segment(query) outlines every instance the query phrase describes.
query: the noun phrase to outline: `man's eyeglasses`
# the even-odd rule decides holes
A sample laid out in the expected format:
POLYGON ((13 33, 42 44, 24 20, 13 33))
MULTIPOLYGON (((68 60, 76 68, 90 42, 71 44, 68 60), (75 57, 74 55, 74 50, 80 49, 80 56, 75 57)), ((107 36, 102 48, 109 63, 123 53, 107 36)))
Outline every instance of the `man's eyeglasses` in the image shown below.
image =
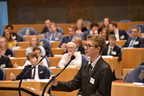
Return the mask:
POLYGON ((98 46, 94 46, 87 44, 85 44, 84 47, 85 48, 89 49, 91 47, 100 47, 98 46))

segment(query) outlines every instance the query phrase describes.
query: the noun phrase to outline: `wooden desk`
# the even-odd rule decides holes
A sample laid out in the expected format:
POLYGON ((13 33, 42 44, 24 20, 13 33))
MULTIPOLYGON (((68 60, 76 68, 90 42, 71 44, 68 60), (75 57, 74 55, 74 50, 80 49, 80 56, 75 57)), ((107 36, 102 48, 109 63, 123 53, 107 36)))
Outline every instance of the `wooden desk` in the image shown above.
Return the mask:
POLYGON ((144 62, 144 48, 123 48, 122 61, 122 68, 127 68, 125 69, 129 68, 127 69, 131 68, 134 68, 138 66, 143 62, 144 62))
MULTIPOLYGON (((75 75, 75 73, 76 75, 79 69, 77 68, 69 68, 65 69, 58 77, 57 76, 58 80, 63 81, 67 81, 72 79, 75 75)), ((10 80, 9 76, 10 77, 9 73, 10 75, 11 71, 13 73, 16 75, 18 75, 22 70, 22 69, 8 68, 4 68, 4 69, 6 72, 6 80, 10 80)), ((77 89, 76 91, 70 92, 62 92, 52 91, 52 94, 54 94, 58 96, 76 96, 76 95, 78 91, 77 89)), ((27 82, 26 84, 31 87, 34 86, 32 87, 39 89, 37 88, 41 89, 40 88, 42 89, 41 85, 42 86, 44 86, 40 83, 39 85, 39 83, 34 85, 32 82, 30 86, 27 82)), ((62 68, 58 68, 54 69, 51 69, 54 75, 55 73, 55 75, 62 70, 62 68)), ((25 82, 22 83, 25 85, 25 82)), ((10 81, 13 82, 15 81, 10 81)))
POLYGON ((48 57, 48 58, 50 61, 50 67, 57 66, 58 66, 58 64, 60 61, 62 57, 48 57))
POLYGON ((144 87, 139 86, 135 86, 131 83, 117 82, 113 82, 112 85, 111 96, 144 96, 144 87))
POLYGON ((25 49, 29 47, 30 46, 30 42, 17 42, 18 45, 23 49, 25 49))
POLYGON ((15 56, 16 57, 26 57, 26 49, 20 49, 18 50, 14 50, 15 56))
POLYGON ((27 41, 31 41, 29 40, 33 37, 39 38, 37 39, 43 38, 43 35, 30 35, 28 36, 24 36, 26 42, 27 41))
POLYGON ((65 49, 66 48, 53 48, 51 49, 53 54, 54 55, 62 55, 65 49))
MULTIPOLYGON (((17 90, 19 83, 19 81, 0 81, 0 87, 1 87, 0 92, 2 96, 18 96, 18 88, 17 90), (1 90, 3 88, 9 88, 13 89, 14 87, 15 91, 14 93, 14 90, 9 90, 11 89, 7 90, 1 90)), ((37 81, 23 81, 22 84, 21 88, 34 93, 39 95, 35 95, 37 96, 40 96, 42 92, 43 88, 44 87, 46 83, 37 81)), ((23 91, 21 91, 22 96, 32 96, 27 93, 23 91)), ((50 95, 46 94, 44 95, 48 96, 50 95)), ((47 89, 48 91, 49 86, 47 89)))
POLYGON ((27 60, 26 57, 18 57, 14 58, 10 58, 11 61, 13 65, 16 63, 20 66, 23 66, 25 61, 27 60))
POLYGON ((116 45, 122 46, 121 47, 125 44, 126 40, 118 40, 120 41, 116 41, 116 45))
POLYGON ((51 42, 52 46, 52 48, 58 48, 60 43, 60 41, 55 41, 57 42, 51 42))

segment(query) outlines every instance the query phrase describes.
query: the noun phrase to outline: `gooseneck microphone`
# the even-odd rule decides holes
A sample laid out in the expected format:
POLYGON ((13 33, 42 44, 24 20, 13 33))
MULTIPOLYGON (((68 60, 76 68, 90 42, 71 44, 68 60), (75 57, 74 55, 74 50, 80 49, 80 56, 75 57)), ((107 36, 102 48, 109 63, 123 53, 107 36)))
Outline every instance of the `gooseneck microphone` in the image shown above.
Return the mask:
POLYGON ((42 96, 44 96, 45 91, 48 85, 58 76, 64 71, 73 59, 75 59, 75 57, 76 56, 72 55, 69 61, 61 71, 51 78, 45 86, 42 93, 42 96))
POLYGON ((43 59, 47 56, 47 54, 43 56, 42 59, 37 62, 36 65, 35 65, 25 72, 22 76, 20 80, 18 89, 19 95, 20 96, 21 96, 21 84, 24 77, 28 72, 34 68, 39 64, 41 63, 43 59))

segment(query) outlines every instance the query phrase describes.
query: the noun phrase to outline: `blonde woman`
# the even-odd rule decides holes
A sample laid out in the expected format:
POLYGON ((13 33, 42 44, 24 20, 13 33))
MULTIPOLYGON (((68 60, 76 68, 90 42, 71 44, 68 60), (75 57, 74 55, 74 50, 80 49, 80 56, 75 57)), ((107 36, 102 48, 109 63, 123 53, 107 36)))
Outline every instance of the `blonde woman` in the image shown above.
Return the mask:
POLYGON ((76 58, 73 60, 71 62, 68 67, 73 67, 71 68, 76 67, 77 68, 81 67, 82 60, 82 56, 81 56, 80 52, 78 52, 76 51, 76 47, 75 43, 71 42, 69 42, 68 44, 67 42, 67 47, 68 53, 65 53, 62 57, 62 58, 59 63, 58 66, 63 67, 65 66, 70 59, 73 54, 76 58))

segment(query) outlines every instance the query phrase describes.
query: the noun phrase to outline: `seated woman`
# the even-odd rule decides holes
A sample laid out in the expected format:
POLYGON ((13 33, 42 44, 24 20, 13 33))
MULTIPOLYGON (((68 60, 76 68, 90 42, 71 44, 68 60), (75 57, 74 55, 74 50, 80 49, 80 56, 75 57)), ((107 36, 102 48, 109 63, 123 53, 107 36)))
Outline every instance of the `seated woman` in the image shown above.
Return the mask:
POLYGON ((0 49, 0 68, 9 68, 13 67, 13 66, 10 59, 8 59, 10 58, 4 55, 2 55, 2 49, 0 49))
POLYGON ((62 58, 59 63, 58 66, 63 67, 65 66, 70 59, 73 54, 76 58, 73 60, 71 62, 68 67, 77 68, 81 67, 82 60, 82 56, 81 56, 80 52, 76 52, 76 47, 75 43, 71 42, 69 42, 68 44, 67 42, 67 47, 68 53, 65 53, 62 57, 62 58))
POLYGON ((4 37, 5 37, 8 43, 8 48, 15 48, 17 44, 17 42, 12 39, 12 35, 11 32, 10 32, 7 30, 5 30, 3 36, 4 37))
POLYGON ((26 50, 26 55, 29 53, 33 52, 33 48, 38 47, 41 49, 41 56, 44 56, 46 54, 45 50, 43 46, 40 46, 39 39, 36 37, 32 37, 30 40, 30 48, 29 46, 26 50))
POLYGON ((0 37, 0 48, 2 52, 2 55, 5 55, 9 57, 13 57, 14 55, 12 50, 8 48, 7 41, 4 37, 0 37))
MULTIPOLYGON (((76 47, 76 51, 80 51, 81 54, 85 54, 85 50, 83 46, 83 43, 81 37, 74 37, 72 41, 73 42, 75 43, 76 47)), ((68 50, 65 50, 63 53, 63 54, 68 53, 68 50)))
MULTIPOLYGON (((45 66, 41 65, 36 66, 34 69, 33 68, 30 72, 29 70, 29 74, 26 75, 22 78, 25 79, 48 79, 50 77, 51 73, 49 69, 45 66)), ((35 63, 36 65, 38 61, 38 57, 36 53, 32 52, 27 55, 27 60, 29 60, 31 64, 32 65, 29 65, 25 66, 21 73, 17 76, 16 76, 12 73, 10 74, 10 78, 13 80, 20 80, 25 72, 35 65, 35 63)))

